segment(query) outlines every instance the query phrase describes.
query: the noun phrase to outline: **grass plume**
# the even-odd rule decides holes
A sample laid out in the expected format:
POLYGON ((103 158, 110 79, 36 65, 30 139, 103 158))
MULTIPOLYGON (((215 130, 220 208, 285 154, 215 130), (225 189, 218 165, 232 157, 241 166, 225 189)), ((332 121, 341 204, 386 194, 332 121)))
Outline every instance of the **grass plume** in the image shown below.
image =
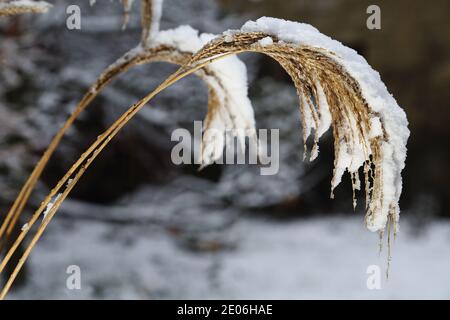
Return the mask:
POLYGON ((42 1, 32 1, 28 0, 24 1, 22 0, 10 1, 6 1, 2 0, 4 1, 0 1, 0 17, 5 16, 11 16, 23 14, 28 13, 44 13, 48 11, 51 5, 46 2, 42 1))

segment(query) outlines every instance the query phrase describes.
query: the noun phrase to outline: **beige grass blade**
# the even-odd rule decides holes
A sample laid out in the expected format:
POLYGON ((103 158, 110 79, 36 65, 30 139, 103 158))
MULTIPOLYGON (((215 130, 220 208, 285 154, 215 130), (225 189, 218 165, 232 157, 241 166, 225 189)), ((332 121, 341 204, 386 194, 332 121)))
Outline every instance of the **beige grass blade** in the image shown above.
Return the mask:
POLYGON ((157 94, 180 79, 200 69, 203 65, 199 65, 198 67, 185 70, 181 69, 175 73, 159 86, 157 89, 135 104, 125 113, 88 148, 51 191, 35 212, 28 223, 28 227, 21 232, 6 255, 0 266, 2 272, 15 251, 46 208, 48 208, 47 214, 30 243, 27 247, 22 256, 0 294, 0 299, 3 299, 9 290, 18 273, 22 267, 34 246, 61 204, 86 170, 93 161, 103 149, 129 120, 151 99, 157 94), (55 202, 48 207, 52 199, 59 194, 55 202), (58 192, 65 187, 62 193, 58 192))
MULTIPOLYGON (((131 50, 107 68, 94 84, 90 88, 69 118, 53 139, 49 146, 26 182, 7 215, 0 228, 0 252, 12 232, 37 182, 49 159, 56 149, 65 133, 79 115, 112 79, 128 70, 134 66, 158 61, 181 65, 186 64, 193 55, 182 46, 187 42, 184 37, 185 33, 200 42, 198 32, 191 28, 186 28, 168 30, 157 39, 158 43, 151 47, 143 48, 141 45, 131 50), (176 41, 166 44, 166 34, 175 37, 176 41)), ((232 92, 230 88, 223 85, 220 77, 233 77, 229 74, 221 75, 217 73, 217 68, 206 66, 204 70, 199 70, 195 73, 207 84, 209 93, 208 112, 205 122, 205 129, 212 127, 217 120, 225 122, 228 129, 245 128, 250 132, 254 132, 254 119, 240 116, 233 109, 237 107, 230 98, 234 95, 246 95, 238 98, 246 103, 240 108, 252 109, 245 92, 232 92), (244 118, 245 121, 237 121, 244 118), (220 97, 230 97, 225 99, 220 97), (226 119, 235 119, 231 121, 226 119)), ((202 158, 207 165, 213 160, 208 155, 204 155, 207 146, 215 143, 206 133, 204 141, 201 146, 202 150, 202 158)), ((233 62, 237 66, 244 67, 236 58, 233 62)))
MULTIPOLYGON (((146 50, 135 49, 126 54, 104 72, 90 89, 67 121, 54 138, 23 188, 7 216, 0 231, 2 235, 6 231, 4 241, 8 238, 14 228, 23 209, 35 185, 45 166, 59 144, 63 136, 82 111, 86 109, 92 100, 118 75, 127 71, 132 67, 143 64, 159 61, 182 65, 188 62, 192 55, 188 53, 178 51, 175 47, 159 46, 154 48, 150 48, 146 50)), ((206 67, 206 72, 200 70, 196 70, 196 74, 205 81, 208 86, 209 97, 207 121, 216 110, 219 102, 217 90, 223 90, 216 87, 219 82, 214 76, 213 70, 208 70, 206 67), (211 76, 214 80, 214 85, 211 84, 211 76)), ((18 239, 9 250, 0 265, 0 274, 17 248, 30 228, 32 228, 36 220, 32 218, 28 223, 28 228, 21 233, 18 239)), ((48 199, 48 204, 55 195, 55 191, 48 199)))
POLYGON ((151 0, 141 0, 141 25, 142 31, 141 42, 144 48, 147 48, 149 45, 148 40, 150 36, 152 21, 153 14, 154 14, 152 10, 153 1, 151 0))
POLYGON ((3 271, 6 265, 28 233, 44 211, 46 209, 46 215, 31 241, 28 245, 18 263, 15 267, 7 282, 0 293, 0 299, 4 299, 11 286, 29 255, 59 207, 87 169, 94 160, 126 123, 134 117, 152 98, 165 89, 183 78, 197 71, 211 63, 229 55, 225 54, 219 57, 207 60, 192 67, 186 66, 181 68, 169 77, 157 88, 137 103, 133 105, 109 128, 102 134, 98 138, 81 156, 67 172, 64 176, 50 192, 28 222, 27 227, 23 229, 7 253, 0 266, 0 273, 3 271), (55 198, 54 203, 50 202, 55 198), (64 192, 60 192, 63 188, 64 192))

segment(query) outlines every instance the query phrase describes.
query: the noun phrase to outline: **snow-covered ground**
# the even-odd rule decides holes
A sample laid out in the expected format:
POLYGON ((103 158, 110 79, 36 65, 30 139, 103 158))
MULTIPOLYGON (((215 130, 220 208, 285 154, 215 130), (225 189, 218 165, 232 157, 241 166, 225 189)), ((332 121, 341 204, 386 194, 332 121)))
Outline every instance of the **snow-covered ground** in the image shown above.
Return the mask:
POLYGON ((378 255, 378 237, 365 229, 361 217, 348 217, 344 216, 308 218, 285 222, 277 222, 249 217, 241 217, 229 232, 229 242, 236 245, 226 250, 199 253, 185 249, 166 228, 137 225, 106 224, 101 222, 78 222, 57 217, 50 226, 47 233, 31 256, 30 278, 26 286, 13 292, 9 299, 36 298, 76 299, 80 298, 159 299, 176 298, 193 299, 237 298, 250 299, 357 299, 450 298, 450 222, 434 222, 427 225, 418 235, 404 214, 399 236, 395 242, 389 280, 383 278, 381 290, 369 290, 366 285, 367 277, 366 271, 369 265, 378 265, 385 271, 387 257, 378 255), (75 264, 81 268, 81 290, 66 290, 67 266, 75 264))

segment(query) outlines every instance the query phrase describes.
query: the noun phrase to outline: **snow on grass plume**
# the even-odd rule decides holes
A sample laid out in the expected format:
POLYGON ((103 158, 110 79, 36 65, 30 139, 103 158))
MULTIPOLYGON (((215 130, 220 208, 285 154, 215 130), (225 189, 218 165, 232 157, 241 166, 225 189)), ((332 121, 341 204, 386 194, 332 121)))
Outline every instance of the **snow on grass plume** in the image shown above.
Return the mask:
MULTIPOLYGON (((339 185, 345 172, 350 173, 354 193, 361 188, 360 173, 363 173, 366 198, 366 225, 369 230, 383 233, 388 225, 396 232, 399 215, 399 200, 402 188, 401 172, 406 158, 406 145, 409 135, 408 124, 405 113, 398 105, 381 80, 379 74, 371 68, 365 59, 349 48, 321 33, 310 25, 270 18, 247 22, 240 30, 227 31, 221 36, 199 35, 191 28, 186 26, 157 33, 152 39, 150 49, 169 47, 169 56, 177 52, 197 53, 178 72, 168 79, 157 89, 158 93, 185 76, 203 69, 222 76, 217 83, 210 81, 210 86, 217 89, 220 83, 223 90, 217 90, 215 107, 209 108, 206 124, 215 128, 244 127, 253 130, 254 126, 253 111, 246 95, 247 91, 245 68, 229 56, 243 52, 259 52, 276 59, 292 78, 299 96, 305 151, 308 145, 308 139, 312 134, 312 148, 310 160, 314 160, 319 154, 319 138, 332 127, 334 139, 335 155, 331 192, 339 185), (232 101, 231 105, 219 104, 223 100, 232 101), (227 80, 229 76, 234 76, 233 81, 227 80)), ((207 164, 213 161, 222 153, 223 141, 211 140, 205 135, 203 144, 211 146, 207 153, 202 153, 207 164)), ((155 93, 150 93, 143 101, 155 93)))
POLYGON ((351 177, 354 191, 360 189, 359 171, 364 172, 366 195, 366 225, 369 230, 383 232, 388 224, 393 226, 396 233, 399 214, 399 200, 402 188, 401 172, 405 165, 406 153, 406 145, 409 135, 408 124, 405 113, 398 105, 381 80, 379 74, 371 68, 367 61, 354 50, 323 34, 310 25, 267 17, 263 17, 255 21, 249 21, 239 30, 226 31, 222 36, 214 39, 195 55, 190 64, 194 65, 222 55, 250 51, 263 53, 277 60, 290 75, 297 89, 300 101, 300 109, 306 151, 308 137, 313 133, 313 145, 310 160, 315 160, 319 150, 318 143, 322 134, 333 126, 335 153, 334 170, 331 185, 331 194, 333 198, 333 190, 340 184, 343 174, 348 171, 351 177))
POLYGON ((11 1, 3 3, 0 3, 0 16, 6 16, 22 14, 27 13, 44 13, 48 11, 52 6, 52 5, 44 1, 19 0, 14 0, 16 1, 11 1))

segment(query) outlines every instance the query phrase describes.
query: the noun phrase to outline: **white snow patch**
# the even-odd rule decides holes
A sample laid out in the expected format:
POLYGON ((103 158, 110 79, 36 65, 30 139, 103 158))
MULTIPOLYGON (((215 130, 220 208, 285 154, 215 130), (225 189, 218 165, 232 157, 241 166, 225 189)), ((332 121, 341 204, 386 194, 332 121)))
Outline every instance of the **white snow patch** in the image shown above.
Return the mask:
POLYGON ((10 292, 9 299, 449 299, 450 267, 449 235, 450 225, 448 221, 432 221, 418 236, 407 219, 403 225, 404 231, 395 242, 395 255, 391 265, 389 281, 385 281, 383 272, 386 265, 385 256, 379 257, 377 251, 377 236, 360 229, 360 219, 346 216, 333 217, 323 217, 278 223, 267 221, 245 218, 238 221, 232 233, 237 248, 213 253, 193 253, 184 249, 162 228, 147 226, 121 226, 93 221, 73 220, 70 226, 62 219, 56 219, 46 235, 39 243, 29 261, 30 279, 24 286, 10 292), (57 276, 75 261, 83 270, 83 290, 68 290, 61 283, 63 276, 57 276), (381 272, 382 290, 368 290, 366 284, 368 276, 366 272, 369 265, 379 265, 381 272))
POLYGON ((372 138, 370 139, 383 135, 382 125, 379 118, 378 117, 374 117, 370 119, 370 129, 369 138, 372 138))
POLYGON ((152 15, 153 13, 152 20, 152 24, 150 30, 149 37, 152 38, 159 32, 160 26, 160 22, 162 14, 164 0, 152 0, 152 15))
POLYGON ((264 46, 268 46, 273 44, 273 39, 270 37, 266 37, 258 41, 258 44, 264 47, 264 46))

